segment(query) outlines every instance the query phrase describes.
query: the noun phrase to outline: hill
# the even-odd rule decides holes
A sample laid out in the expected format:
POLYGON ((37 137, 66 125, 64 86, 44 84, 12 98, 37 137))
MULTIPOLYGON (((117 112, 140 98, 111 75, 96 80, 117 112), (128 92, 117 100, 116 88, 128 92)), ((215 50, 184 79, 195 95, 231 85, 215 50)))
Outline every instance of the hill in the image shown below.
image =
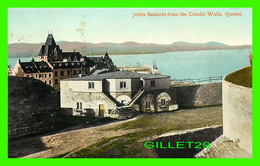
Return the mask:
MULTIPOLYGON (((75 50, 79 52, 84 55, 102 55, 108 50, 110 55, 117 54, 145 54, 158 53, 178 51, 184 51, 207 50, 212 50, 235 49, 251 49, 252 45, 248 45, 232 46, 221 43, 216 42, 200 43, 176 42, 170 44, 165 44, 143 43, 132 42, 116 43, 111 43, 107 42, 101 43, 89 43, 77 42, 59 41, 58 43, 63 51, 73 51, 75 50)), ((28 57, 37 56, 38 53, 43 43, 32 44, 30 43, 14 43, 8 45, 9 57, 28 57)))

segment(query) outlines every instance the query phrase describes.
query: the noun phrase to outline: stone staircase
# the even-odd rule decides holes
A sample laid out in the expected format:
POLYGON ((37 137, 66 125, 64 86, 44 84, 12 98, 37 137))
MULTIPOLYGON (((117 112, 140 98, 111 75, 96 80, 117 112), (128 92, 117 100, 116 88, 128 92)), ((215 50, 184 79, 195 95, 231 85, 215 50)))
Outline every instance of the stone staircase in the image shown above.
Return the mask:
POLYGON ((115 110, 114 114, 117 114, 118 115, 118 119, 125 119, 133 117, 137 115, 137 111, 135 110, 133 104, 134 106, 134 104, 141 96, 144 92, 144 87, 142 87, 134 96, 131 100, 131 102, 127 105, 125 105, 116 100, 109 92, 103 92, 112 102, 116 103, 117 107, 115 110))
POLYGON ((142 87, 135 95, 132 99, 130 103, 128 104, 129 106, 133 106, 133 105, 139 98, 144 92, 144 87, 142 87))
POLYGON ((113 102, 117 105, 117 107, 123 106, 123 104, 116 100, 111 94, 107 92, 103 92, 103 94, 104 94, 113 102))
POLYGON ((137 111, 132 107, 124 106, 123 107, 119 107, 119 114, 118 119, 127 119, 133 117, 137 115, 137 111))

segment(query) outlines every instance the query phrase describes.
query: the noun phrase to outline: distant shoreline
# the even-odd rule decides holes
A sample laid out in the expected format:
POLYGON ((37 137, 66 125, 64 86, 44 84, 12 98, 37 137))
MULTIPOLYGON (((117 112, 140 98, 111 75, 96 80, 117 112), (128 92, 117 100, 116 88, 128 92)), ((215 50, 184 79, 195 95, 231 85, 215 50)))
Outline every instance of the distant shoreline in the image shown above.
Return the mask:
MULTIPOLYGON (((110 56, 122 55, 122 56, 126 55, 130 55, 151 54, 159 54, 173 52, 179 52, 196 51, 206 51, 223 50, 239 50, 248 49, 252 49, 252 47, 248 48, 234 48, 218 49, 197 49, 177 50, 161 52, 122 52, 118 53, 108 52, 110 56)), ((19 52, 15 53, 11 53, 8 54, 8 58, 29 58, 33 57, 37 58, 37 54, 36 52, 34 56, 32 53, 26 53, 22 52, 18 53, 19 52), (12 55, 11 57, 10 54, 12 55), (16 54, 14 55, 11 54, 16 54), (18 55, 20 56, 15 56, 18 55)), ((91 54, 93 55, 86 54, 83 52, 79 52, 84 56, 90 57, 95 56, 104 56, 104 54, 91 54)))
MULTIPOLYGON (((221 50, 244 49, 252 49, 252 45, 229 45, 222 43, 211 41, 213 42, 201 43, 177 42, 170 44, 164 44, 142 43, 133 42, 115 43, 93 43, 71 42, 57 42, 62 50, 68 52, 79 52, 85 56, 103 56, 107 51, 109 55, 121 55, 144 54, 154 54, 170 52, 191 51, 214 50, 221 50)), ((33 57, 37 55, 42 44, 18 43, 14 44, 9 44, 8 47, 9 56, 12 57, 27 57, 33 57)))

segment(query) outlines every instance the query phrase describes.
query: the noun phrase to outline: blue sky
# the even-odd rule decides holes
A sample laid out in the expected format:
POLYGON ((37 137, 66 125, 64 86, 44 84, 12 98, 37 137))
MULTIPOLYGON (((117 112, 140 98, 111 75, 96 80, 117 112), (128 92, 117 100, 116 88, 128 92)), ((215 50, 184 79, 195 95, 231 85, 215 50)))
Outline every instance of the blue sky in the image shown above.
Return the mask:
POLYGON ((130 41, 145 43, 170 44, 177 41, 181 41, 199 43, 214 41, 225 43, 231 45, 252 44, 252 8, 177 8, 9 8, 8 13, 8 43, 36 43, 45 42, 48 32, 53 34, 56 41, 61 41, 59 40, 97 43, 104 42, 111 42, 118 43, 130 41), (183 12, 189 14, 191 12, 199 13, 200 12, 219 12, 224 16, 157 16, 133 17, 133 13, 139 12, 147 14, 147 12, 156 13, 166 12, 177 13, 183 12), (242 13, 242 16, 234 16, 226 17, 225 12, 234 13, 242 13))

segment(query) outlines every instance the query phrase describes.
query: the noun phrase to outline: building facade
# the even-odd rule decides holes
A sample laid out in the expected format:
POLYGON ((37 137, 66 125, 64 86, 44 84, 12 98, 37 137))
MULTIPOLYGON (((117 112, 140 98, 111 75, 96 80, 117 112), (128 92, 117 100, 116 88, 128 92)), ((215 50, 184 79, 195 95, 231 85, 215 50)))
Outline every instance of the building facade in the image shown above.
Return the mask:
POLYGON ((36 79, 40 80, 47 84, 48 84, 58 90, 60 89, 60 81, 61 79, 78 77, 82 75, 89 75, 95 70, 104 66, 107 68, 113 66, 113 63, 107 52, 104 57, 98 59, 105 59, 98 63, 91 60, 87 57, 82 55, 78 52, 63 52, 61 48, 56 43, 52 34, 49 34, 44 45, 40 49, 39 53, 37 57, 37 62, 33 59, 29 62, 22 62, 18 60, 13 70, 12 71, 12 75, 22 77, 32 77, 36 79))
POLYGON ((170 86, 170 77, 163 75, 146 74, 122 71, 116 71, 118 72, 113 72, 101 74, 94 76, 89 76, 71 79, 66 79, 61 81, 61 108, 66 112, 75 116, 85 116, 108 117, 116 117, 119 110, 123 108, 129 108, 145 112, 156 112, 173 110, 177 109, 177 105, 173 103, 169 94, 170 86))

